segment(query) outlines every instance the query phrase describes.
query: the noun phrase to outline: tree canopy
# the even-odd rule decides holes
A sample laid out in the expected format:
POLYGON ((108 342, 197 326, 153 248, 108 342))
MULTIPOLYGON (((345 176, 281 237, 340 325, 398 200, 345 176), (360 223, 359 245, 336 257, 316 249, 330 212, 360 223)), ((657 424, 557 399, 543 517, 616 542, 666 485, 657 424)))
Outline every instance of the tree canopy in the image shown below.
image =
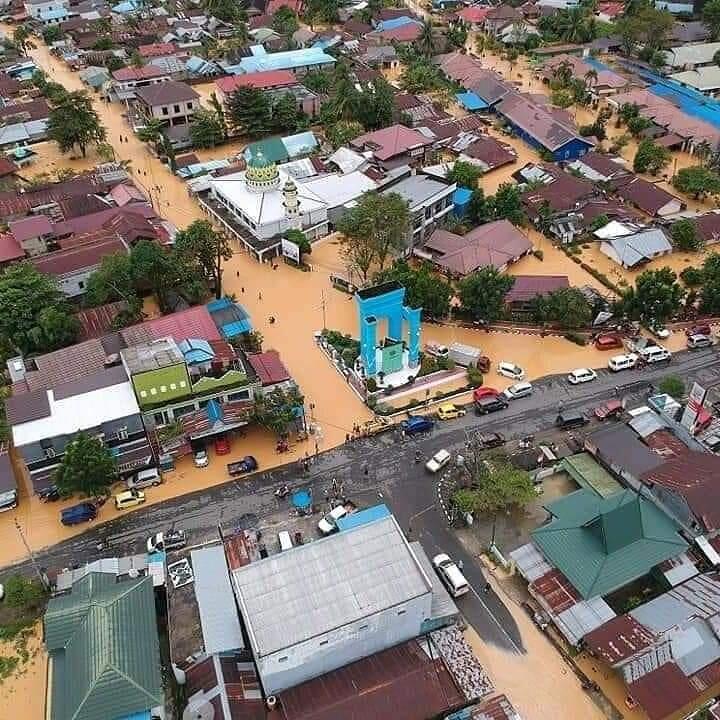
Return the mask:
POLYGON ((704 244, 702 238, 698 233, 694 222, 689 219, 683 219, 677 221, 671 226, 670 233, 674 247, 679 250, 686 251, 696 251, 701 249, 704 244))
POLYGON ((299 23, 295 11, 286 5, 282 5, 273 15, 272 22, 272 26, 275 31, 282 35, 290 35, 299 29, 299 23))
POLYGON ((458 284, 458 292, 463 308, 470 313, 476 321, 493 322, 501 318, 504 310, 505 297, 514 284, 514 277, 503 274, 493 267, 487 266, 463 278, 458 284))
POLYGON ((675 188, 684 193, 689 195, 693 195, 698 200, 706 195, 711 195, 720 193, 720 175, 716 172, 708 168, 701 165, 696 165, 679 170, 677 174, 672 178, 672 183, 675 188))
POLYGON ((341 120, 326 128, 326 136, 331 145, 335 148, 346 145, 355 138, 364 133, 364 127, 359 122, 355 121, 341 120))
POLYGON ((232 259, 232 249, 226 235, 216 231, 208 220, 196 220, 183 230, 176 233, 174 250, 179 262, 190 265, 197 264, 204 275, 212 279, 216 289, 216 297, 220 298, 222 294, 222 261, 232 259))
POLYGON ((51 110, 48 118, 47 133, 49 138, 57 143, 61 152, 66 153, 76 147, 80 149, 82 156, 86 157, 87 148, 92 144, 99 144, 104 142, 106 138, 106 130, 102 125, 89 97, 84 91, 76 91, 65 93, 51 110))
POLYGON ((41 273, 30 263, 19 263, 7 267, 0 275, 0 342, 4 353, 9 354, 19 351, 23 354, 51 351, 74 343, 79 331, 79 324, 53 278, 41 273))
POLYGON ((254 137, 268 134, 271 126, 271 106, 267 94, 261 89, 250 87, 241 87, 230 94, 227 104, 227 119, 229 124, 237 134, 242 134, 254 137))
POLYGON ((562 329, 574 329, 587 327, 592 319, 592 307, 579 288, 570 287, 554 291, 545 296, 540 296, 535 299, 535 306, 533 313, 536 320, 557 322, 562 329))
POLYGON ((463 161, 456 160, 453 167, 447 174, 447 179, 450 183, 455 182, 460 187, 464 187, 469 189, 473 189, 477 188, 479 179, 483 176, 483 171, 475 164, 463 161))
POLYGON ((189 127, 190 137, 194 147, 201 148, 212 148, 222 143, 225 138, 225 130, 216 112, 211 110, 203 109, 199 109, 194 114, 189 127))
POLYGON ((720 0, 709 0, 703 5, 701 14, 702 20, 708 29, 710 35, 709 40, 712 42, 717 41, 720 36, 720 0))
POLYGON ((78 493, 86 497, 92 497, 108 495, 110 487, 117 477, 117 470, 115 460, 110 451, 102 441, 81 431, 67 446, 60 465, 57 469, 55 475, 55 483, 61 495, 70 495, 78 493))
POLYGON ((633 168, 635 172, 642 173, 648 172, 654 176, 664 167, 669 163, 671 156, 670 152, 665 148, 656 144, 650 139, 646 138, 641 141, 638 147, 633 163, 633 168))
POLYGON ((720 254, 713 253, 707 256, 702 267, 702 286, 700 292, 700 311, 709 315, 716 315, 720 314, 720 254))
POLYGON ((281 388, 255 396, 254 417, 258 423, 280 436, 285 435, 297 417, 297 409, 303 407, 304 399, 297 386, 293 385, 286 390, 281 388))
POLYGON ((677 277, 674 271, 668 267, 656 270, 647 270, 640 274, 636 281, 636 286, 625 291, 616 304, 616 312, 635 320, 639 320, 648 327, 655 327, 662 326, 680 310, 685 291, 677 282, 677 277))
POLYGON ((394 281, 399 282, 406 290, 405 301, 410 308, 422 308, 424 317, 441 318, 447 316, 450 308, 450 301, 453 295, 453 290, 450 283, 438 276, 434 269, 426 264, 422 264, 418 267, 410 266, 405 259, 397 259, 390 267, 379 273, 373 278, 374 282, 380 283, 394 281))

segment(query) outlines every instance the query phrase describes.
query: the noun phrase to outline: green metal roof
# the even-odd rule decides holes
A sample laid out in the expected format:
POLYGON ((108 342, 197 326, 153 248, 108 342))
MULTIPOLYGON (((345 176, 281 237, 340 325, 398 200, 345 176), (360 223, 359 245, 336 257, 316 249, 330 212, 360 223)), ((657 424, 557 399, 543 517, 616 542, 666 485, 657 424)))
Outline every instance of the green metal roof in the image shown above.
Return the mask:
POLYGON ((587 452, 583 452, 571 456, 565 457, 560 464, 560 468, 570 475, 573 480, 583 488, 592 490, 601 497, 606 498, 623 489, 619 482, 606 470, 587 452))
POLYGON ((248 145, 245 151, 245 157, 252 159, 249 164, 253 167, 258 167, 255 163, 259 162, 258 158, 262 158, 263 167, 276 163, 287 162, 289 158, 286 146, 279 137, 270 137, 261 141, 257 141, 248 145))
POLYGON ((44 620, 46 645, 52 662, 50 698, 52 720, 113 720, 163 704, 164 698, 161 681, 159 644, 155 616, 154 590, 150 576, 119 582, 109 574, 91 573, 74 584, 70 594, 51 599, 44 620))
POLYGON ((533 540, 547 559, 562 572, 585 599, 606 595, 645 575, 656 565, 683 552, 688 546, 678 533, 678 527, 662 511, 630 490, 625 490, 603 499, 590 490, 582 489, 548 504, 547 509, 553 516, 552 520, 532 533, 533 540))

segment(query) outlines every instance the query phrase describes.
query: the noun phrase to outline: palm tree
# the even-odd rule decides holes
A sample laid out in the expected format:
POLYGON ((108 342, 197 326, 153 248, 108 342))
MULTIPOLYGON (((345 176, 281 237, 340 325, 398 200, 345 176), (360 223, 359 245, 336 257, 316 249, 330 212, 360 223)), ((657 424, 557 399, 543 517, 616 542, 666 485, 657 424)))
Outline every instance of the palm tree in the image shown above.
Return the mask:
POLYGON ((137 136, 142 142, 151 143, 155 146, 156 151, 159 151, 163 141, 163 122, 157 118, 152 118, 147 121, 145 125, 137 131, 137 136))
POLYGON ((565 11, 562 15, 558 17, 558 24, 562 38, 566 41, 571 43, 578 42, 584 33, 586 21, 586 10, 582 7, 573 7, 565 11))
POLYGON ((228 138, 227 122, 226 121, 224 109, 217 97, 216 93, 213 91, 210 95, 210 103, 217 118, 223 129, 223 138, 226 142, 228 138))
POLYGON ((423 22, 420 35, 416 42, 421 53, 427 57, 432 57, 434 50, 434 30, 432 20, 428 19, 423 22))
POLYGON ((227 59, 231 61, 238 59, 241 51, 250 45, 250 39, 247 24, 241 21, 234 24, 232 36, 225 40, 222 46, 223 51, 227 59))
POLYGON ((31 34, 29 28, 23 24, 16 28, 13 33, 13 41, 19 53, 25 57, 27 54, 28 50, 33 49, 35 46, 30 39, 31 34))
POLYGON ((553 69, 553 77, 561 87, 567 87, 571 82, 573 75, 573 68, 568 60, 564 60, 553 69))
POLYGON ((598 78, 598 74, 596 70, 591 67, 584 75, 585 84, 589 88, 593 86, 597 83, 598 78))

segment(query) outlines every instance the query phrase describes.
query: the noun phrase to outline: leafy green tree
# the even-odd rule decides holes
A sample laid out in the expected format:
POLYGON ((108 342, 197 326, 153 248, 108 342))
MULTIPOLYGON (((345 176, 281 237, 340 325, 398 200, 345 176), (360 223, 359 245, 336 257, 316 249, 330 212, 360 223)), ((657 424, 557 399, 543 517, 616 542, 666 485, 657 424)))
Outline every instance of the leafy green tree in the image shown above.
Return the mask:
POLYGON ((205 10, 208 14, 217 18, 222 21, 231 23, 237 20, 242 20, 242 15, 241 6, 233 0, 203 0, 202 4, 205 10))
POLYGON ((29 50, 33 49, 35 46, 31 39, 31 31, 27 24, 21 24, 14 29, 13 34, 13 42, 20 55, 26 56, 29 50))
POLYGON ((312 246, 311 242, 301 230, 292 228, 286 231, 284 235, 286 239, 297 244, 301 255, 306 254, 310 254, 312 251, 312 246))
POLYGON ((344 250, 346 258, 363 276, 364 281, 367 281, 368 271, 374 261, 382 271, 390 256, 404 247, 409 224, 409 213, 407 203, 398 193, 380 194, 368 191, 340 220, 338 228, 345 237, 344 250))
POLYGON ((492 219, 494 211, 493 204, 494 198, 487 198, 480 187, 474 189, 468 206, 467 217, 470 222, 474 225, 482 224, 492 219))
POLYGON ((130 255, 123 253, 117 253, 103 257, 98 269, 90 275, 87 281, 84 302, 87 307, 95 307, 120 300, 129 302, 138 300, 133 275, 130 255))
POLYGON ((414 94, 428 93, 440 89, 445 84, 439 72, 438 68, 431 64, 427 60, 421 59, 406 66, 399 80, 400 88, 406 92, 414 94))
POLYGON ((418 49, 425 57, 429 58, 434 56, 435 36, 433 23, 431 19, 428 19, 423 22, 420 35, 415 42, 418 49))
POLYGON ((630 288, 626 290, 616 304, 616 312, 632 319, 641 321, 645 326, 652 327, 662 326, 680 310, 685 291, 677 282, 677 277, 674 271, 668 267, 656 270, 646 270, 637 278, 635 288, 630 288))
POLYGON ((272 26, 275 31, 282 35, 292 35, 295 31, 299 29, 299 23, 296 13, 290 7, 283 5, 273 14, 272 26))
POLYGON ((559 88, 552 91, 550 97, 552 104, 564 109, 571 106, 574 101, 574 96, 570 89, 566 88, 559 88))
POLYGON ((242 87, 231 93, 227 105, 227 115, 229 124, 237 134, 245 134, 253 137, 265 135, 271 130, 271 108, 267 94, 258 88, 242 87))
POLYGON ((623 103, 620 107, 618 111, 618 119, 626 124, 632 119, 639 116, 640 108, 636 103, 623 103))
POLYGON ((645 117, 639 115, 629 119, 627 122, 627 127, 633 137, 639 137, 643 131, 652 126, 652 121, 645 117))
MULTIPOLYGON (((696 200, 709 194, 711 195, 720 193, 720 175, 716 172, 701 165, 697 165, 681 169, 672 179, 672 183, 675 188, 688 195, 693 195, 696 200)), ((720 0, 716 1, 720 4, 720 0)))
POLYGON ((468 25, 461 20, 460 21, 449 24, 446 34, 447 51, 451 52, 455 49, 460 49, 464 48, 468 37, 468 25))
POLYGON ((210 95, 210 104, 222 129, 223 137, 223 141, 228 140, 228 133, 224 107, 218 98, 214 90, 210 95))
POLYGON ((410 308, 423 308, 423 315, 427 317, 440 318, 447 316, 450 308, 450 301, 453 295, 453 288, 449 283, 440 277, 434 270, 426 264, 422 264, 418 267, 410 266, 405 259, 397 259, 392 266, 374 276, 374 282, 379 283, 393 281, 400 283, 406 290, 405 300, 410 308))
POLYGON ((521 196, 521 191, 517 185, 509 183, 502 183, 494 196, 493 204, 494 210, 494 217, 497 219, 506 219, 515 225, 523 225, 525 222, 525 213, 522 205, 521 196))
POLYGON ((86 157, 87 147, 92 144, 99 144, 104 142, 106 138, 106 131, 100 122, 99 116, 92 105, 92 101, 84 91, 75 91, 66 94, 51 110, 48 118, 47 133, 49 138, 57 143, 61 152, 65 153, 70 151, 76 146, 80 148, 82 156, 86 157))
POLYGON ((306 117, 302 111, 298 109, 296 101, 292 94, 286 93, 276 100, 272 106, 272 123, 273 131, 280 133, 288 132, 295 133, 301 128, 307 125, 307 121, 306 117))
POLYGON ((544 297, 540 296, 535 299, 535 308, 533 313, 538 321, 549 321, 556 322, 564 329, 574 329, 587 327, 592 319, 592 308, 582 292, 577 288, 564 288, 550 293, 544 297))
POLYGON ((109 495, 110 487, 117 477, 117 469, 114 457, 102 441, 85 433, 79 433, 67 446, 60 465, 57 469, 55 475, 55 483, 61 495, 70 495, 78 493, 86 497, 93 497, 109 495))
POLYGON ((205 275, 213 278, 216 291, 216 298, 222 297, 222 262, 232 258, 232 250, 226 235, 217 232, 207 220, 196 220, 185 229, 176 233, 174 250, 179 260, 189 262, 197 262, 205 275))
POLYGON ((503 274, 493 267, 487 266, 463 278, 458 284, 458 293, 463 309, 471 313, 474 319, 490 323, 499 319, 503 314, 505 303, 505 297, 514 284, 514 277, 503 274))
POLYGON ((4 587, 5 595, 4 600, 10 607, 22 610, 26 610, 31 607, 36 606, 42 603, 46 594, 45 590, 41 584, 37 581, 19 574, 15 574, 4 580, 4 587))
POLYGON ((312 29, 314 23, 319 22, 330 24, 337 22, 339 19, 338 12, 339 4, 338 0, 309 0, 305 6, 305 17, 312 29))
POLYGON ((685 384, 681 377, 673 375, 665 377, 661 380, 658 386, 661 392, 667 394, 676 399, 682 398, 685 394, 685 384))
POLYGON ((256 422, 280 436, 284 435, 296 420, 297 416, 297 410, 303 407, 304 399, 297 386, 293 385, 287 390, 280 388, 273 391, 255 395, 254 418, 256 422))
POLYGON ((0 341, 3 347, 11 351, 19 351, 24 354, 54 350, 69 344, 75 341, 79 327, 71 312, 66 300, 52 278, 37 271, 35 267, 29 263, 20 263, 7 267, 0 275, 0 341), (63 327, 58 321, 55 310, 71 319, 63 327))
POLYGON ((43 40, 46 45, 49 45, 62 39, 64 35, 59 24, 54 24, 43 28, 42 33, 43 40))
POLYGON ((163 130, 164 128, 163 122, 157 118, 151 118, 146 121, 144 126, 137 130, 137 135, 141 142, 149 143, 154 145, 156 152, 160 152, 163 144, 164 138, 163 130))
POLYGON ((394 123, 395 92, 388 82, 382 77, 376 77, 369 83, 364 83, 359 91, 353 96, 353 105, 356 118, 366 129, 370 130, 384 128, 394 123))
POLYGON ((615 30, 620 40, 622 50, 625 56, 630 56, 640 40, 642 32, 642 27, 635 17, 631 17, 626 15, 617 19, 615 23, 615 30))
POLYGON ((450 183, 456 182, 458 186, 470 189, 474 189, 478 187, 478 182, 483 174, 482 170, 476 165, 468 162, 456 160, 453 167, 448 173, 447 178, 450 183))
POLYGON ((713 253, 707 256, 702 267, 702 287, 700 291, 700 309, 702 313, 709 315, 716 315, 720 314, 720 255, 713 253))
POLYGON ((194 114, 189 127, 190 137, 194 147, 201 148, 212 148, 222 143, 225 138, 225 130, 215 111, 204 109, 198 109, 194 114))
POLYGON ((702 19, 710 34, 709 40, 714 43, 720 36, 720 0, 709 0, 703 5, 702 14, 702 19))
POLYGON ((647 172, 655 176, 664 167, 668 164, 671 158, 671 154, 666 148, 656 145, 651 139, 643 139, 639 145, 633 163, 634 172, 643 173, 647 172))
POLYGON ((701 249, 703 245, 702 237, 698 234, 694 222, 688 219, 683 219, 675 222, 670 229, 670 233, 674 247, 679 250, 686 251, 696 251, 701 249))
POLYGON ((242 52, 251 44, 251 39, 247 23, 243 21, 236 21, 233 26, 233 31, 230 37, 223 41, 221 45, 221 51, 229 62, 238 62, 242 56, 242 52))
POLYGON ((333 77, 331 73, 324 70, 311 70, 304 75, 302 82, 305 87, 314 92, 320 94, 329 94, 333 84, 333 77))
POLYGON ((355 121, 340 121, 326 128, 326 136, 331 145, 335 148, 346 145, 355 138, 363 134, 364 128, 361 124, 355 121))

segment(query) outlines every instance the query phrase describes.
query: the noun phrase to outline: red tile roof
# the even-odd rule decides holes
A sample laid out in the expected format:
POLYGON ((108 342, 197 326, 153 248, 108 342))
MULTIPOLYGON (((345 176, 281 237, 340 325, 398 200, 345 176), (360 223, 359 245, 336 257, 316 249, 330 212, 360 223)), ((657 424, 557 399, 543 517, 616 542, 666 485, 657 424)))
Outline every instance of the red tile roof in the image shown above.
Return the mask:
POLYGON ((241 87, 249 87, 261 89, 265 89, 277 87, 285 87, 297 84, 297 80, 294 74, 288 70, 272 70, 240 75, 222 77, 215 80, 215 84, 223 93, 228 94, 233 92, 241 87))
POLYGON ((118 301, 97 307, 82 310, 77 313, 76 317, 80 323, 80 335, 78 340, 82 341, 103 336, 112 330, 113 323, 118 314, 128 308, 126 301, 118 301))
POLYGON ((463 9, 457 12, 456 16, 464 21, 469 23, 478 24, 482 22, 488 14, 490 7, 480 6, 471 6, 463 9))
POLYGON ((164 82, 140 87, 134 90, 137 98, 147 105, 151 107, 196 100, 200 97, 196 91, 188 84, 171 80, 164 82))
POLYGON ((416 23, 407 23, 398 27, 389 30, 377 31, 369 34, 368 37, 378 38, 384 41, 392 42, 392 41, 401 43, 412 42, 418 39, 422 32, 422 24, 418 22, 416 23))
POLYGON ((511 146, 498 140, 494 137, 483 135, 464 149, 461 153, 473 159, 478 160, 488 166, 488 170, 492 170, 509 163, 517 162, 517 154, 511 146))
POLYGON ((141 56, 146 58, 151 57, 159 57, 176 54, 176 47, 174 43, 151 43, 153 44, 141 45, 139 46, 138 51, 141 56))
POLYGON ((668 662, 655 670, 646 674, 628 686, 629 693, 636 702, 640 704, 647 714, 650 720, 662 720, 683 708, 694 700, 697 696, 697 692, 689 677, 685 676, 678 666, 673 662, 668 662))
POLYGON ((177 342, 190 338, 213 340, 221 339, 219 332, 207 308, 202 304, 177 313, 149 320, 122 330, 121 334, 129 346, 170 336, 177 342))
POLYGON ((150 64, 139 67, 125 67, 115 71, 112 74, 113 79, 119 82, 157 78, 168 74, 160 67, 150 64))
POLYGON ((352 140, 350 144, 356 148, 374 149, 375 156, 381 160, 387 160, 416 148, 430 145, 432 141, 417 131, 398 124, 386 128, 364 134, 352 140))
POLYGON ((86 215, 72 218, 56 224, 54 229, 58 236, 79 233, 87 232, 101 228, 110 220, 118 215, 123 216, 130 214, 138 215, 147 219, 157 218, 155 212, 149 203, 132 203, 122 208, 113 207, 86 215))
POLYGON ((9 233, 0 233, 0 263, 4 263, 23 258, 26 255, 13 235, 9 233))
POLYGON ((515 276, 513 288, 505 295, 505 303, 524 302, 531 300, 537 296, 544 296, 558 290, 567 288, 570 286, 568 277, 561 275, 532 276, 522 275, 515 276))
POLYGON ((613 665, 629 658, 653 644, 655 640, 654 634, 642 625, 631 615, 625 614, 614 618, 584 636, 584 643, 593 654, 605 660, 608 664, 613 665))
POLYGON ((291 378, 290 374, 282 362, 277 351, 273 350, 261 353, 249 355, 247 359, 257 375, 261 382, 262 386, 270 385, 286 381, 291 378))
POLYGON ((4 155, 0 155, 0 177, 6 177, 13 174, 17 172, 18 169, 14 162, 12 161, 4 155))
POLYGON ((53 227, 48 217, 42 214, 30 216, 9 223, 8 227, 14 238, 19 242, 23 242, 27 240, 45 235, 50 235, 53 231, 53 227))
POLYGON ((282 7, 287 7, 292 10, 297 14, 299 14, 303 4, 303 0, 268 0, 265 10, 265 13, 272 16, 282 7))
POLYGON ((617 181, 615 193, 620 197, 631 202, 641 210, 649 215, 654 216, 671 201, 680 201, 679 199, 657 185, 637 176, 631 177, 625 182, 623 178, 617 181))
POLYGON ((695 225, 698 233, 706 243, 711 244, 720 241, 720 213, 712 212, 708 212, 693 219, 695 225))
POLYGON ((32 258, 31 261, 40 272, 56 276, 60 276, 92 268, 100 264, 104 257, 111 254, 127 252, 127 247, 121 238, 114 236, 96 243, 90 243, 32 258))

